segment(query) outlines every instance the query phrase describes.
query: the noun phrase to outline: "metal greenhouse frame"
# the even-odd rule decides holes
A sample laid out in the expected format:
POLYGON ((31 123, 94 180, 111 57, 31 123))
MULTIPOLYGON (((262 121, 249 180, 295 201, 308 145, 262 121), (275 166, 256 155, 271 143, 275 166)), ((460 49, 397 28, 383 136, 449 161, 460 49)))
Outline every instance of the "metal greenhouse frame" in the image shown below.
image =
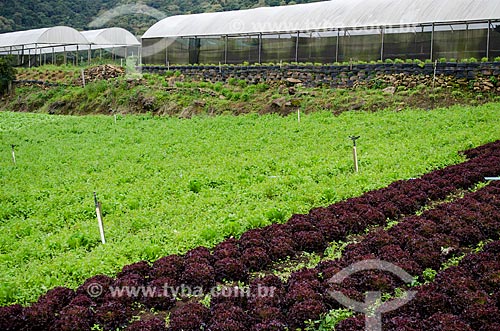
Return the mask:
POLYGON ((78 65, 78 54, 85 51, 88 62, 91 61, 93 51, 99 50, 102 58, 102 50, 110 50, 113 56, 117 55, 121 57, 126 57, 132 49, 132 55, 139 56, 141 44, 135 36, 127 30, 118 27, 78 32, 73 28, 62 26, 56 27, 22 31, 0 34, 0 55, 16 55, 17 59, 18 65, 25 65, 29 66, 47 63, 56 63, 56 54, 63 54, 63 62, 66 63, 68 53, 73 55, 74 62, 78 65), (47 62, 47 55, 53 55, 47 62))
POLYGON ((88 40, 88 45, 80 45, 65 47, 56 47, 52 49, 48 49, 42 50, 42 53, 55 53, 55 54, 67 52, 79 52, 83 51, 87 53, 86 60, 90 63, 92 59, 92 52, 99 50, 99 57, 102 58, 102 49, 111 52, 112 58, 118 57, 125 58, 129 55, 135 56, 139 56, 141 44, 137 38, 132 33, 125 29, 116 27, 102 29, 83 31, 79 32, 88 40))
POLYGON ((143 62, 149 64, 218 63, 241 63, 245 61, 253 63, 286 61, 293 62, 336 62, 350 60, 384 60, 388 58, 415 58, 420 59, 482 57, 492 58, 500 55, 500 2, 495 0, 332 0, 315 3, 224 12, 174 16, 163 19, 152 26, 142 37, 143 62))
POLYGON ((37 29, 0 34, 0 54, 6 54, 17 55, 18 64, 24 64, 27 56, 27 63, 29 66, 41 63, 41 55, 43 49, 58 47, 66 47, 72 45, 77 47, 81 45, 89 45, 88 40, 79 32, 71 27, 61 26, 37 29))

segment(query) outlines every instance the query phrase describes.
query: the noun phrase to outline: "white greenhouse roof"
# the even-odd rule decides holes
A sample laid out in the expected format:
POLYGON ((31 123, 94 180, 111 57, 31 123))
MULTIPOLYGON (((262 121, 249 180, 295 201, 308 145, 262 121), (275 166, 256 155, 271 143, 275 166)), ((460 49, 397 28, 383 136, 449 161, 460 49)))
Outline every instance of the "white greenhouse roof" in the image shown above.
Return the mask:
POLYGON ((135 36, 126 29, 115 27, 109 28, 95 30, 81 31, 81 33, 89 42, 85 45, 74 45, 66 47, 57 47, 45 49, 40 52, 45 53, 61 53, 65 51, 71 52, 76 51, 82 51, 92 49, 92 50, 103 49, 109 49, 123 47, 139 47, 141 44, 135 36))
POLYGON ((65 45, 83 45, 89 43, 85 37, 79 32, 71 27, 61 26, 45 28, 24 31, 20 31, 0 34, 0 50, 8 51, 12 48, 14 50, 19 50, 23 48, 27 50, 32 49, 65 45))
POLYGON ((141 45, 139 41, 132 33, 122 28, 115 27, 111 28, 108 28, 96 30, 82 31, 81 34, 85 36, 88 41, 93 45, 112 46, 136 46, 141 45))
POLYGON ((58 28, 49 28, 0 34, 0 54, 20 54, 23 46, 25 51, 31 54, 35 48, 37 54, 57 53, 77 51, 82 51, 90 49, 108 49, 122 47, 138 47, 141 45, 138 39, 131 33, 125 29, 116 27, 96 30, 83 31, 79 32, 71 28, 71 33, 75 35, 69 39, 69 34, 64 36, 68 39, 56 43, 54 38, 51 43, 45 43, 47 37, 45 31, 52 31, 56 29, 56 31, 63 31, 59 28, 67 28, 65 27, 56 27, 58 28), (44 36, 43 38, 37 38, 38 34, 44 36), (74 37, 77 32, 78 38, 74 37), (12 52, 9 48, 12 47, 12 52))
POLYGON ((151 38, 238 35, 284 33, 314 31, 323 31, 353 28, 402 27, 425 25, 436 23, 484 22, 489 20, 500 21, 500 1, 496 0, 345 0, 332 0, 314 3, 274 7, 266 7, 246 10, 174 16, 163 19, 155 24, 143 34, 143 39, 151 38))

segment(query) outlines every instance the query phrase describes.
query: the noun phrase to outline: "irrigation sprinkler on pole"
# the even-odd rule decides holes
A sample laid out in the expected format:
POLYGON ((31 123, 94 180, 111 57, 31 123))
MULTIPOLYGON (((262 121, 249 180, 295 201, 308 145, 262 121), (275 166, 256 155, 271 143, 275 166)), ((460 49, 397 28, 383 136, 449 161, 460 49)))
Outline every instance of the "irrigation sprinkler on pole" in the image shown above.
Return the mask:
POLYGON ((101 206, 100 202, 98 202, 96 192, 94 192, 94 199, 95 203, 96 211, 97 218, 100 232, 101 240, 103 244, 106 244, 105 236, 104 231, 103 223, 102 219, 101 206))
POLYGON ((11 145, 12 151, 12 159, 15 166, 16 164, 15 149, 15 145, 13 144, 11 145))
POLYGON ((356 173, 359 172, 359 169, 357 151, 356 140, 360 138, 360 136, 351 136, 349 137, 353 142, 353 150, 354 168, 356 173))

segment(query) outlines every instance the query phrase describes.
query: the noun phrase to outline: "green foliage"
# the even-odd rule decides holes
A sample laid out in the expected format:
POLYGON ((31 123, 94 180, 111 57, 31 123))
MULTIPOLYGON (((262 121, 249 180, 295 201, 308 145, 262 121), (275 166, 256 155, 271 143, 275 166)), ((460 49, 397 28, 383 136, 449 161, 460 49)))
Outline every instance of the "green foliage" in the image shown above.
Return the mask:
POLYGON ((190 181, 188 186, 190 191, 194 193, 200 193, 202 188, 202 184, 197 180, 195 179, 190 181))
POLYGON ((427 282, 433 282, 438 272, 430 268, 428 268, 424 270, 422 276, 424 281, 427 282))
POLYGON ((9 88, 13 81, 16 77, 16 71, 13 66, 13 58, 10 56, 0 56, 0 96, 8 92, 9 88))
POLYGON ((500 55, 499 57, 495 57, 494 60, 496 62, 500 62, 500 55))
POLYGON ((351 317, 354 316, 354 312, 351 310, 343 308, 335 309, 330 311, 326 314, 318 321, 308 321, 306 327, 303 331, 330 331, 335 330, 335 326, 342 321, 351 317))
MULTIPOLYGON (((211 247, 228 236, 241 234, 245 229, 286 221, 292 214, 308 212, 311 208, 339 201, 387 185, 396 180, 410 178, 464 160, 457 152, 497 139, 500 123, 489 119, 499 117, 498 103, 477 107, 455 107, 427 112, 406 109, 399 112, 388 110, 374 113, 348 112, 336 116, 326 111, 303 115, 300 125, 295 116, 284 117, 279 115, 201 116, 188 120, 147 115, 119 115, 115 124, 113 116, 54 116, 43 114, 0 112, 0 214, 0 263, 5 267, 0 269, 0 305, 32 302, 48 289, 61 285, 75 288, 85 279, 96 274, 115 275, 123 265, 145 259, 152 261, 168 254, 181 253, 200 245, 211 247), (107 245, 100 245, 93 198, 95 190, 102 204, 107 245), (352 174, 351 142, 347 137, 358 131, 362 136, 358 148, 361 170, 359 174, 352 174), (12 165, 10 145, 15 143, 17 166, 12 165)), ((42 97, 62 97, 68 90, 57 89, 40 92, 42 97)), ((343 244, 327 253, 335 259, 343 244)), ((97 96, 101 86, 89 89, 97 96)), ((144 87, 138 94, 149 92, 144 87)), ((349 90, 342 97, 349 98, 349 90)))

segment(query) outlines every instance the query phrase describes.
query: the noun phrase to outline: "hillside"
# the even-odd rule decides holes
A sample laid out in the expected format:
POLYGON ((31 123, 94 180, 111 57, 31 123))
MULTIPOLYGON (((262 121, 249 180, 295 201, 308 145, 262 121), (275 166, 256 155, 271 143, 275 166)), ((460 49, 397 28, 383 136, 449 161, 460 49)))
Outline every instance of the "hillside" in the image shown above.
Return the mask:
MULTIPOLYGON (((0 9, 0 33, 51 26, 62 25, 70 26, 80 30, 89 29, 89 23, 103 13, 118 6, 129 3, 136 3, 128 0, 97 0, 93 1, 75 0, 36 0, 25 2, 14 0, 3 0, 0 9)), ((155 0, 150 0, 143 3, 160 11, 166 16, 184 14, 234 10, 265 6, 276 6, 290 4, 315 2, 318 0, 261 0, 257 1, 243 0, 171 0, 167 1, 155 0)), ((134 15, 124 15, 107 22, 106 26, 119 26, 127 29, 137 34, 142 34, 150 26, 158 20, 145 14, 136 14, 134 15)))

